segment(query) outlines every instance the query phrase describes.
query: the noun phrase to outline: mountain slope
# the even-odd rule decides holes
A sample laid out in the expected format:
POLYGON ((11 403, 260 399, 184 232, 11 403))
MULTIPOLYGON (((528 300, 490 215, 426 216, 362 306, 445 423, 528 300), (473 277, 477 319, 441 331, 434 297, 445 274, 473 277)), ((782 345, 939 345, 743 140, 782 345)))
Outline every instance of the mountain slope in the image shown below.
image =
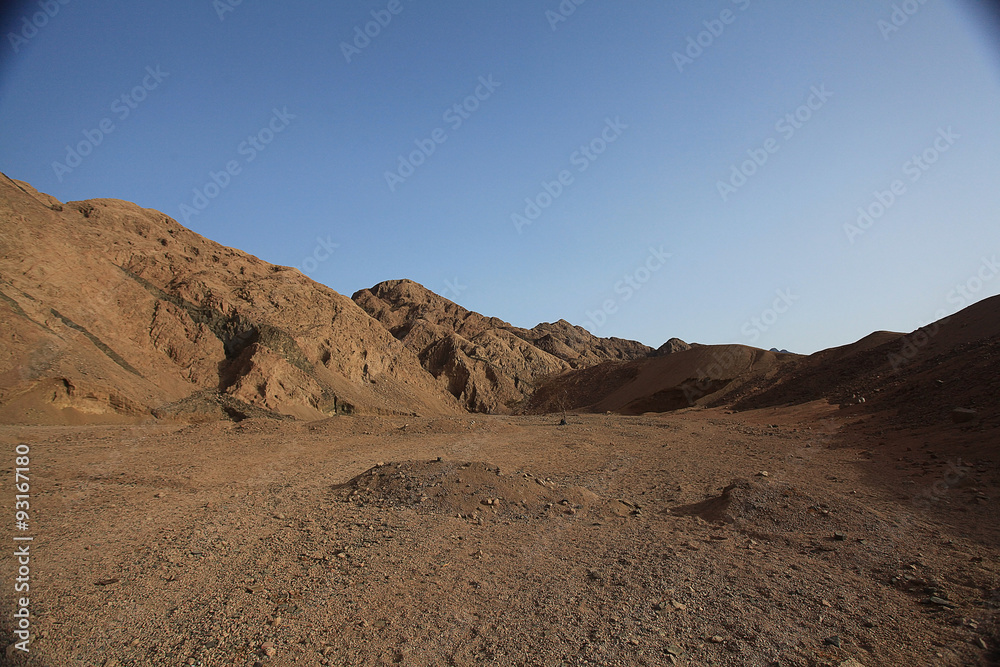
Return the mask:
POLYGON ((653 350, 638 342, 614 338, 597 338, 584 329, 563 321, 540 324, 531 329, 515 327, 502 320, 470 311, 409 280, 393 280, 356 292, 352 299, 419 357, 423 366, 469 410, 490 413, 508 413, 516 411, 535 390, 542 379, 576 368, 582 368, 609 360, 629 360, 648 356, 653 350))
POLYGON ((995 399, 1000 393, 1000 295, 985 299, 943 319, 908 334, 876 332, 852 344, 820 351, 787 368, 766 384, 744 387, 734 404, 737 409, 751 409, 824 399, 843 405, 857 404, 865 412, 884 411, 897 415, 904 423, 919 424, 946 421, 954 408, 975 409, 983 422, 1000 420, 1000 403, 995 399))
POLYGON ((668 353, 627 362, 607 362, 585 369, 572 371, 550 378, 541 385, 525 406, 525 412, 536 414, 570 409, 635 415, 647 412, 665 412, 715 401, 747 382, 772 376, 783 365, 796 362, 798 355, 780 354, 741 345, 700 345, 668 353))
POLYGON ((203 238, 162 213, 117 200, 100 199, 62 204, 24 184, 0 175, 0 317, 5 322, 0 339, 0 421, 55 423, 143 419, 153 415, 201 419, 271 414, 311 419, 341 412, 451 414, 461 411, 456 401, 424 371, 416 357, 351 300, 289 268, 272 265, 250 255, 203 238))

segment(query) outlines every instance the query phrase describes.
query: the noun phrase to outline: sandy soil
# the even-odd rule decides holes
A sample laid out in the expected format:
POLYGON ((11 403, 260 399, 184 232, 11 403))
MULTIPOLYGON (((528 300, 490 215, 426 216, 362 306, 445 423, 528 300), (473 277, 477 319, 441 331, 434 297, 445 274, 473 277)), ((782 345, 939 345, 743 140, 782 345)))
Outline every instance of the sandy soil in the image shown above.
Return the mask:
MULTIPOLYGON (((997 664, 1000 561, 998 554, 996 430, 971 423, 896 431, 889 421, 818 402, 795 407, 742 412, 700 409, 633 417, 571 414, 565 427, 554 417, 469 416, 438 418, 339 417, 317 422, 250 421, 183 426, 0 427, 0 439, 11 469, 15 443, 31 445, 33 546, 31 593, 35 637, 27 664, 46 667, 160 665, 980 665, 997 664)), ((0 500, 13 509, 13 488, 5 483, 0 500)), ((14 592, 5 582, 0 600, 10 610, 14 592)), ((11 638, 10 615, 4 615, 3 638, 11 638)), ((14 565, 8 554, 2 571, 10 578, 14 565)))

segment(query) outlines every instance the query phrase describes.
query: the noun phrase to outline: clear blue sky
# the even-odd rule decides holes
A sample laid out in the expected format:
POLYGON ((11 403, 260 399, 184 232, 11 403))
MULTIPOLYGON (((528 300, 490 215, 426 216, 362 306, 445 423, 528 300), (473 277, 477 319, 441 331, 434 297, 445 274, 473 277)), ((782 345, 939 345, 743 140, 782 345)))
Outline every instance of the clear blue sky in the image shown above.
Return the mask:
POLYGON ((907 331, 1000 290, 1000 276, 982 262, 1000 254, 1000 31, 980 3, 928 0, 922 3, 878 1, 854 3, 735 0, 624 3, 588 0, 563 17, 558 1, 483 3, 379 0, 359 3, 181 0, 169 3, 45 2, 6 3, 0 58, 0 170, 64 201, 111 196, 163 211, 201 234, 279 264, 302 267, 313 278, 347 295, 386 279, 409 277, 473 310, 524 326, 564 318, 598 333, 636 339, 656 347, 671 336, 706 343, 736 342, 807 352, 848 342, 879 329, 907 331), (411 171, 398 161, 419 148, 435 150, 411 171), (852 231, 860 206, 882 216, 852 231), (366 28, 377 35, 345 49, 366 28), (79 161, 66 153, 84 143, 79 161), (526 197, 546 207, 531 211, 526 197))

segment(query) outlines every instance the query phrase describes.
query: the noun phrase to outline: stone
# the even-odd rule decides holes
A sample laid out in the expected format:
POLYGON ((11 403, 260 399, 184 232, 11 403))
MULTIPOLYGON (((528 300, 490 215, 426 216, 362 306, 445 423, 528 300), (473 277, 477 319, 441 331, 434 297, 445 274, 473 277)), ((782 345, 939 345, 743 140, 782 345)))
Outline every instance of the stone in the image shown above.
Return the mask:
POLYGON ((925 604, 929 604, 943 607, 948 608, 954 608, 954 604, 949 601, 937 596, 931 596, 925 600, 925 604))
POLYGON ((823 640, 824 645, 832 646, 839 648, 841 647, 841 638, 838 636, 832 636, 823 640))
POLYGON ((951 418, 953 423, 957 424, 970 422, 976 419, 977 414, 976 410, 967 408, 955 408, 951 413, 951 418))

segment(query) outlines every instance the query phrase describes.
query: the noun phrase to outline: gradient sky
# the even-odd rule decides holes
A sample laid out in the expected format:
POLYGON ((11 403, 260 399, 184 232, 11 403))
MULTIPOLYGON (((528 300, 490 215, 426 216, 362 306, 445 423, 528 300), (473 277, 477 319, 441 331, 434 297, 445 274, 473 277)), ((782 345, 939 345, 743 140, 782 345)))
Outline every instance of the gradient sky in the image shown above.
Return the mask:
POLYGON ((111 196, 161 210, 206 237, 304 272, 345 295, 383 280, 408 277, 466 307, 526 327, 563 318, 601 335, 632 338, 656 347, 672 336, 704 343, 735 342, 807 353, 856 340, 876 329, 908 331, 1000 291, 1000 219, 1000 29, 979 3, 938 0, 895 2, 871 0, 859 3, 728 0, 677 2, 562 2, 511 1, 499 3, 403 0, 344 3, 260 0, 184 0, 168 3, 6 2, 0 51, 0 170, 64 201, 111 196), (411 171, 398 169, 419 144, 435 149, 411 171), (511 215, 526 216, 527 198, 545 206, 530 224, 515 225, 511 215), (859 207, 877 215, 856 229, 859 207), (366 28, 377 35, 345 49, 366 28), (83 143, 79 162, 66 154, 83 143), (732 179, 734 166, 752 175, 732 179))

